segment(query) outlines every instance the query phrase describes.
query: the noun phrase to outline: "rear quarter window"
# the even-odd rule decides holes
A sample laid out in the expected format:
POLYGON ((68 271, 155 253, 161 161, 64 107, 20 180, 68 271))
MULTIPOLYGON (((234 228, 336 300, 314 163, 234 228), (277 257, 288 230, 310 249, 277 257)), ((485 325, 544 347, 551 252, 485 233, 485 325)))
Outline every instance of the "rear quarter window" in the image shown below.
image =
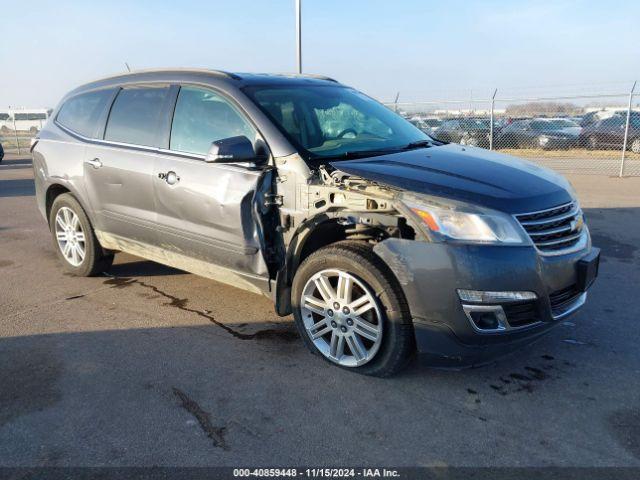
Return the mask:
POLYGON ((95 134, 97 121, 107 105, 107 103, 112 96, 113 90, 109 89, 90 92, 75 96, 66 101, 61 108, 56 118, 57 123, 70 130, 86 137, 93 138, 95 134))

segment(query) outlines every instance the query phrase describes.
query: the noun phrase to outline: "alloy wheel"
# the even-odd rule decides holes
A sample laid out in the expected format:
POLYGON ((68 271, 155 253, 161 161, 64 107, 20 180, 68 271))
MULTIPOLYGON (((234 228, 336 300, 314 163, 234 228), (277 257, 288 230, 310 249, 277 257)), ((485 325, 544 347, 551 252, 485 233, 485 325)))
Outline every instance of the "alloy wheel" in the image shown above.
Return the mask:
POLYGON ((632 142, 631 147, 632 152, 636 153, 640 153, 640 138, 636 139, 632 142))
POLYGON ((334 269, 317 272, 305 284, 300 301, 301 314, 307 334, 318 350, 327 358, 333 362, 346 367, 358 367, 372 360, 380 348, 383 330, 383 318, 374 294, 368 285, 347 272, 334 269))
POLYGON ((76 267, 82 264, 86 254, 85 232, 83 230, 79 217, 74 211, 67 207, 63 207, 58 210, 55 219, 55 230, 57 243, 60 250, 67 262, 76 267))

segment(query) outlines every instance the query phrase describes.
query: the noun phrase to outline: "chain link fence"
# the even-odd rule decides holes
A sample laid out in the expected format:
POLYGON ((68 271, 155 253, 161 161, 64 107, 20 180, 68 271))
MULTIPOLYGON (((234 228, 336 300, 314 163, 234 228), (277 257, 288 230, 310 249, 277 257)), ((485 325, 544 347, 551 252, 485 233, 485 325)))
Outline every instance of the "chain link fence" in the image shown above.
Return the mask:
POLYGON ((640 107, 634 85, 630 92, 609 93, 598 95, 581 95, 526 97, 501 97, 496 90, 487 100, 458 100, 388 103, 389 106, 435 139, 479 147, 525 158, 564 173, 604 174, 614 176, 640 176, 640 107))

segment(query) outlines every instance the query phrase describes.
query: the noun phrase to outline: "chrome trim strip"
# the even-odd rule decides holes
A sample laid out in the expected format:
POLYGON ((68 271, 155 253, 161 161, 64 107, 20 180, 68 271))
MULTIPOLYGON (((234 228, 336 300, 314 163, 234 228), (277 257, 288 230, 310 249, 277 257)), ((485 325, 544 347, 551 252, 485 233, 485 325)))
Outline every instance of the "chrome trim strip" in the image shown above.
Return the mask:
POLYGON ((540 236, 551 235, 564 232, 565 231, 571 231, 571 227, 570 225, 566 225, 564 226, 545 230, 541 230, 533 232, 526 232, 531 236, 540 236))
POLYGON ((541 256, 558 256, 568 254, 570 254, 586 249, 588 245, 588 237, 587 230, 588 229, 584 228, 581 233, 578 242, 572 246, 565 249, 551 250, 541 250, 534 244, 537 251, 541 256))
POLYGON ((515 216, 523 227, 530 226, 544 225, 545 224, 560 221, 576 216, 581 213, 579 208, 574 208, 568 212, 555 216, 537 220, 522 220, 518 219, 518 215, 515 216))
POLYGON ((574 313, 584 305, 586 301, 587 296, 587 292, 583 292, 575 301, 575 302, 559 314, 557 315, 552 315, 552 318, 557 321, 565 318, 574 313))
POLYGON ((535 211, 515 214, 516 218, 518 216, 522 216, 533 215, 555 210, 563 208, 570 205, 574 205, 577 203, 574 201, 573 201, 553 207, 546 209, 535 211))
POLYGON ((552 240, 545 241, 539 242, 533 242, 539 247, 545 247, 559 244, 572 241, 579 239, 582 234, 581 230, 580 232, 576 233, 576 234, 552 240))
POLYGON ((503 308, 501 305, 492 305, 462 304, 462 307, 465 314, 475 332, 481 334, 496 334, 526 329, 543 323, 540 321, 533 322, 523 326, 513 327, 509 324, 503 308), (500 324, 499 328, 495 329, 479 329, 470 315, 473 311, 495 312, 500 324))

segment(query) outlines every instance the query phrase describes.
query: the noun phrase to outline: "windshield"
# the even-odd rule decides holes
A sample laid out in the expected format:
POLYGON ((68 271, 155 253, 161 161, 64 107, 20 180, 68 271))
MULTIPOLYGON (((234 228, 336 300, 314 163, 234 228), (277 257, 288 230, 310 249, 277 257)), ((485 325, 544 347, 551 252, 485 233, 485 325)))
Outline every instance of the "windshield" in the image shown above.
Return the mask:
POLYGON ((402 149, 416 142, 432 140, 419 129, 383 105, 365 95, 350 88, 337 86, 271 86, 246 88, 245 91, 272 120, 304 157, 311 159, 347 158, 351 154, 369 152, 373 155, 402 149))

